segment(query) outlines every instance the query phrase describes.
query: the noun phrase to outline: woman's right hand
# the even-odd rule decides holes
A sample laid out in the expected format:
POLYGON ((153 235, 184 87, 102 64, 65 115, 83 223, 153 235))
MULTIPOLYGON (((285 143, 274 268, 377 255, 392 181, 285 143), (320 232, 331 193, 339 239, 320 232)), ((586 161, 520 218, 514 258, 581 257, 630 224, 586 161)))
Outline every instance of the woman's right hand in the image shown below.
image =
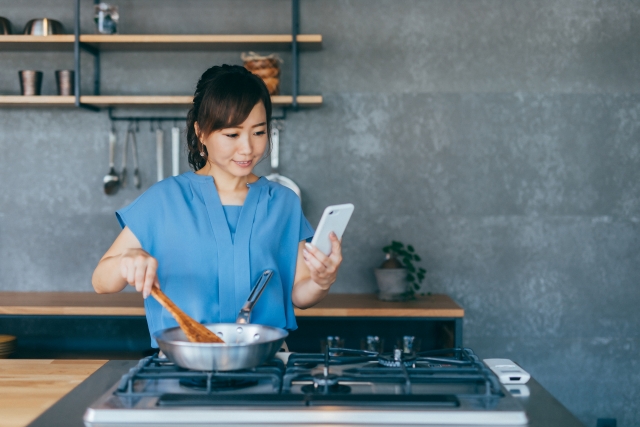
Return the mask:
POLYGON ((156 272, 157 272, 158 263, 157 260, 141 248, 131 248, 125 250, 120 256, 120 271, 123 279, 130 285, 135 287, 138 292, 142 292, 144 298, 146 299, 150 294, 153 286, 159 286, 156 272))

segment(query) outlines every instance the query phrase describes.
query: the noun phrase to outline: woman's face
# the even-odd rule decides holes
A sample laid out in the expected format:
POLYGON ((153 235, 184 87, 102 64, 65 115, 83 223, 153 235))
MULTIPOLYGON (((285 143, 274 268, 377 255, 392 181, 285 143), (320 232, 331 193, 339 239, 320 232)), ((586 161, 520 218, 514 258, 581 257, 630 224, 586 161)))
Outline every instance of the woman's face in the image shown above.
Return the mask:
POLYGON ((249 175, 266 150, 268 142, 266 112, 263 103, 259 102, 253 108, 246 120, 236 127, 222 129, 213 132, 206 137, 201 139, 202 143, 206 146, 208 154, 208 162, 212 168, 216 168, 236 177, 243 177, 249 175))

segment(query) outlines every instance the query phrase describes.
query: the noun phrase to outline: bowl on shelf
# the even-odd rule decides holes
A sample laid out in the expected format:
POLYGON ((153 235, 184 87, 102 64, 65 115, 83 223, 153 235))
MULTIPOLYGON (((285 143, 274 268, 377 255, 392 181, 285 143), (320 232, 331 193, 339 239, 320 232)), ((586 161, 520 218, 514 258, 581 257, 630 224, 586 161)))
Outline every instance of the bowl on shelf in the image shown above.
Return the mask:
POLYGON ((0 35, 8 35, 12 34, 12 28, 11 23, 8 19, 4 17, 0 17, 0 35))
POLYGON ((7 335, 0 335, 0 359, 7 358, 15 351, 16 345, 17 340, 15 336, 7 335))
POLYGON ((58 21, 46 18, 41 18, 39 19, 33 19, 27 22, 25 26, 24 33, 25 35, 48 36, 46 35, 64 34, 64 28, 60 22, 58 21))

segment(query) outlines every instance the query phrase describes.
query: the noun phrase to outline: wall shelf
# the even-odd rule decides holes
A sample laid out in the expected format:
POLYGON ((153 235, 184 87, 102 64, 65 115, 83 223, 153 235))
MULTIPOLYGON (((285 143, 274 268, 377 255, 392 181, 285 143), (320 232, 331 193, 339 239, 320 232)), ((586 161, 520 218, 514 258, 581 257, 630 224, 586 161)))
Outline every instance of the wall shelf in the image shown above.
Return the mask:
POLYGON ((66 35, 35 36, 29 35, 0 35, 0 51, 59 51, 64 50, 69 51, 73 51, 74 45, 74 34, 66 35))
MULTIPOLYGON (((111 35, 85 34, 79 36, 80 42, 101 51, 151 50, 178 51, 219 50, 289 50, 293 39, 291 34, 255 35, 172 35, 168 34, 142 35, 111 35)), ((74 35, 33 36, 29 35, 0 35, 0 51, 29 51, 38 50, 67 51, 71 52, 74 48, 74 35)), ((301 50, 320 50, 322 43, 322 36, 318 34, 300 34, 295 38, 301 50)))
POLYGON ((64 35, 35 36, 27 35, 0 35, 0 51, 72 51, 74 56, 74 89, 75 93, 74 97, 52 96, 37 96, 31 97, 0 95, 0 107, 17 106, 31 107, 42 106, 70 106, 81 107, 97 112, 103 107, 166 106, 189 106, 192 101, 192 96, 107 96, 101 95, 100 53, 104 51, 183 51, 260 50, 291 51, 292 76, 291 95, 272 96, 273 106, 296 110, 300 107, 312 107, 321 106, 323 99, 318 95, 299 95, 299 50, 321 50, 322 38, 321 34, 299 34, 299 0, 291 0, 292 10, 292 30, 290 34, 204 34, 200 35, 162 34, 135 35, 131 34, 82 34, 80 26, 80 8, 81 0, 75 0, 75 10, 74 34, 64 35), (93 55, 93 95, 84 95, 81 91, 81 50, 93 55))
MULTIPOLYGON (((115 50, 214 50, 291 50, 292 34, 275 34, 273 35, 80 35, 80 41, 102 51, 115 50)), ((315 34, 301 34, 295 37, 301 50, 320 50, 323 36, 315 34)))
POLYGON ((21 107, 19 106, 36 107, 67 106, 71 107, 75 106, 75 96, 32 96, 10 95, 2 95, 0 98, 0 107, 21 107))
MULTIPOLYGON (((184 96, 146 96, 134 95, 100 96, 84 95, 80 97, 80 103, 102 107, 126 107, 143 106, 186 107, 191 105, 192 100, 192 96, 188 95, 184 96)), ((40 106, 44 107, 59 106, 66 106, 71 107, 75 106, 75 96, 32 96, 6 95, 0 97, 0 107, 11 107, 26 106, 31 107, 40 106)), ((298 105, 302 107, 317 107, 322 105, 322 96, 312 95, 314 96, 297 96, 298 105)), ((279 95, 271 97, 272 101, 274 107, 287 107, 293 105, 293 96, 279 95)))

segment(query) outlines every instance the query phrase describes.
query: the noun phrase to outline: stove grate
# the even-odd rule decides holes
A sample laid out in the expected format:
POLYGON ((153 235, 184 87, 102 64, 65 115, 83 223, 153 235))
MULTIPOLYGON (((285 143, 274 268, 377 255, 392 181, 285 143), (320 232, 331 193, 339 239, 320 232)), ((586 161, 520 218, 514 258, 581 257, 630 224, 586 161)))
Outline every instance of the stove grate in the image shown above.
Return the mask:
POLYGON ((184 381, 198 382, 203 384, 202 390, 193 390, 192 393, 215 393, 221 389, 215 385, 224 382, 228 384, 236 383, 243 385, 248 381, 270 380, 275 394, 281 391, 282 379, 285 369, 283 362, 278 359, 274 359, 256 368, 244 370, 224 372, 211 372, 186 370, 175 365, 167 359, 150 356, 141 360, 135 367, 131 368, 127 374, 123 375, 114 393, 115 395, 125 397, 159 396, 163 393, 156 391, 137 390, 136 383, 146 380, 178 379, 184 381))
POLYGON ((469 348, 433 350, 410 355, 411 364, 407 367, 401 354, 385 355, 386 360, 398 360, 397 367, 391 367, 378 364, 381 355, 375 352, 326 347, 325 354, 291 354, 283 380, 282 390, 286 393, 291 392, 294 381, 312 384, 317 381, 318 376, 313 374, 312 369, 322 364, 324 365, 324 375, 329 377, 331 366, 356 364, 365 362, 365 366, 344 370, 338 378, 337 383, 377 383, 396 384, 404 387, 404 396, 411 395, 413 391, 413 384, 434 384, 461 383, 475 385, 482 391, 471 396, 483 399, 486 406, 493 406, 496 400, 503 396, 498 380, 495 376, 469 348))
MULTIPOLYGON (((472 386, 470 394, 464 394, 464 398, 483 402, 485 407, 492 407, 503 395, 497 378, 478 358, 470 349, 450 349, 429 351, 412 354, 409 366, 403 362, 402 355, 396 352, 392 357, 399 362, 397 367, 387 367, 379 364, 380 354, 375 352, 328 347, 324 354, 291 354, 286 365, 278 358, 253 369, 225 372, 201 372, 182 369, 164 358, 150 357, 141 360, 138 364, 122 377, 114 393, 116 396, 132 398, 150 396, 158 397, 161 405, 199 405, 211 405, 210 401, 224 402, 231 400, 242 402, 254 395, 249 388, 246 393, 226 397, 215 384, 246 384, 250 380, 272 385, 272 394, 267 393, 255 401, 270 405, 303 401, 305 405, 320 405, 338 401, 355 404, 360 399, 397 405, 396 399, 411 404, 423 404, 431 399, 441 405, 451 400, 441 399, 436 389, 431 393, 415 392, 414 386, 425 384, 464 384, 472 386), (395 384, 402 387, 402 394, 392 397, 385 394, 362 394, 347 392, 348 385, 367 384, 395 384), (157 387, 146 387, 147 382, 167 379, 200 384, 202 390, 186 390, 179 394, 166 394, 157 387), (331 372, 331 368, 339 365, 363 365, 344 369, 337 375, 331 372), (302 385, 302 393, 292 392, 293 382, 302 385), (323 367, 323 373, 318 373, 318 366, 323 367)), ((463 395, 449 394, 449 398, 454 399, 463 395)))

